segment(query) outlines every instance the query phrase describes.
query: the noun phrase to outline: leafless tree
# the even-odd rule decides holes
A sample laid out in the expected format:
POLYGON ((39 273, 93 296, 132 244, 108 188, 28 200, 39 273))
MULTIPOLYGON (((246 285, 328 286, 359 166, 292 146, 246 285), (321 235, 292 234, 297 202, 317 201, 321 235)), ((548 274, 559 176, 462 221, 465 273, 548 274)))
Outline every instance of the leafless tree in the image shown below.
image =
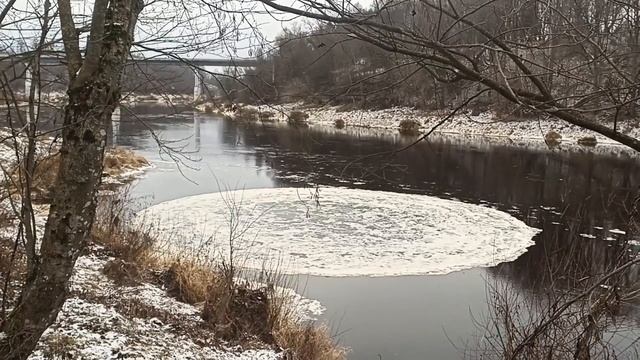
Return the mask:
MULTIPOLYGON (((321 21, 326 30, 311 33, 327 41, 326 46, 332 49, 340 41, 360 40, 396 57, 393 62, 377 67, 381 73, 394 67, 413 66, 439 83, 473 91, 463 94, 463 104, 480 91, 491 90, 515 106, 537 114, 543 114, 598 133, 640 151, 640 140, 620 132, 621 124, 634 127, 640 80, 637 60, 639 3, 635 1, 611 1, 497 0, 463 1, 452 0, 376 1, 371 8, 360 7, 354 2, 315 1, 299 0, 292 4, 271 0, 260 0, 276 14, 283 12, 321 21), (332 40, 328 33, 338 33, 337 39, 332 40)), ((573 277, 575 286, 568 288, 557 287, 558 283, 550 284, 543 292, 549 296, 525 309, 526 303, 512 297, 513 291, 494 287, 489 290, 491 317, 483 323, 485 334, 482 351, 471 351, 471 358, 520 359, 570 359, 615 358, 615 349, 602 337, 627 302, 636 301, 638 286, 627 277, 637 272, 640 260, 623 247, 619 255, 596 273, 573 277)), ((302 39, 303 51, 321 56, 315 40, 302 39)), ((573 266, 563 263, 547 270, 552 278, 573 266)), ((630 216, 630 228, 637 230, 638 216, 636 208, 630 216)), ((296 36, 288 36, 284 41, 295 41, 296 36)), ((275 57, 286 55, 281 51, 275 57)))
MULTIPOLYGON (((635 1, 622 1, 486 0, 462 1, 456 0, 376 1, 371 8, 363 8, 355 2, 314 1, 300 0, 290 4, 269 0, 260 0, 276 14, 284 12, 318 20, 345 37, 362 41, 396 56, 396 66, 417 65, 421 71, 443 86, 471 89, 467 94, 472 94, 478 88, 488 89, 525 111, 546 115, 598 133, 640 151, 640 141, 620 131, 621 120, 635 115, 638 98, 637 18, 640 7, 635 1)), ((328 49, 336 44, 328 43, 328 49)))
MULTIPOLYGON (((18 298, 8 299, 8 287, 13 286, 10 270, 3 274, 2 309, 0 316, 0 353, 4 359, 26 359, 36 346, 43 332, 54 322, 66 299, 69 281, 76 261, 88 243, 96 209, 96 196, 101 179, 108 132, 112 114, 122 99, 122 77, 125 67, 141 57, 169 56, 191 66, 188 60, 203 53, 234 54, 244 46, 254 46, 243 33, 254 31, 255 25, 239 4, 224 4, 206 1, 174 2, 131 0, 96 0, 89 15, 74 9, 71 0, 48 1, 24 4, 11 0, 2 4, 0 15, 0 59, 3 65, 0 82, 3 105, 10 132, 2 144, 10 143, 18 163, 14 170, 4 163, 2 170, 13 192, 5 194, 13 204, 19 226, 13 243, 12 264, 22 253, 26 259, 26 271, 18 298), (42 236, 38 236, 33 204, 33 181, 40 165, 37 153, 42 138, 55 133, 62 141, 55 152, 59 160, 56 176, 49 195, 50 208, 42 236), (55 80, 66 92, 60 112, 62 120, 54 129, 41 127, 42 106, 50 106, 42 95, 43 79, 41 61, 59 56, 66 73, 55 80), (28 76, 33 80, 27 94, 17 94, 14 81, 28 76)), ((255 31, 251 38, 260 40, 255 31)))
MULTIPOLYGON (((71 10, 71 1, 62 0, 56 3, 69 81, 67 92, 68 101, 64 109, 59 171, 52 194, 51 205, 39 254, 35 252, 35 240, 31 239, 27 247, 29 265, 26 283, 14 308, 2 325, 4 336, 0 341, 0 352, 8 359, 26 359, 36 345, 42 333, 54 321, 66 298, 67 284, 78 256, 87 243, 95 212, 96 200, 96 191, 102 175, 102 165, 106 142, 107 126, 120 97, 121 72, 128 57, 138 16, 144 5, 140 0, 95 1, 85 54, 81 53, 81 45, 71 10)), ((33 171, 30 163, 33 159, 28 157, 24 175, 29 178, 33 171)), ((47 1, 43 20, 48 23, 50 6, 47 1)), ((26 126, 34 127, 36 123, 29 121, 26 126)), ((37 56, 34 68, 37 72, 37 56)))

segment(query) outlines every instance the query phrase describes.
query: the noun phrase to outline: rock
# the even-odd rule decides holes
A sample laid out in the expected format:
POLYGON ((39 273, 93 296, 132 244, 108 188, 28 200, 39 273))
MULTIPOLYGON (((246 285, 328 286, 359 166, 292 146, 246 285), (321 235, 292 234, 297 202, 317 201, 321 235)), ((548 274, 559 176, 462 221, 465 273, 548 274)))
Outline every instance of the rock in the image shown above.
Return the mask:
POLYGON ((588 137, 583 137, 577 140, 578 145, 594 147, 597 145, 597 139, 593 136, 586 136, 588 137))

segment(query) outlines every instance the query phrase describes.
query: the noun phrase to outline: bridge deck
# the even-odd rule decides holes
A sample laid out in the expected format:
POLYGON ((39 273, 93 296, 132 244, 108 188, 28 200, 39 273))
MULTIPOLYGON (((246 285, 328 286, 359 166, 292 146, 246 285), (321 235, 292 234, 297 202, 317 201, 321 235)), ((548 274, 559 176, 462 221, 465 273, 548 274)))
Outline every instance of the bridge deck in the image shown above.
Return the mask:
MULTIPOLYGON (((129 60, 132 62, 138 62, 150 64, 182 65, 199 67, 208 66, 237 67, 251 67, 256 66, 258 62, 256 59, 238 58, 227 59, 215 58, 210 58, 182 59, 153 57, 155 58, 150 58, 129 60)), ((57 65, 66 62, 66 59, 62 57, 45 55, 41 57, 41 65, 57 65)), ((21 57, 5 54, 0 54, 0 62, 12 62, 10 61, 21 62, 28 61, 28 58, 21 57)))

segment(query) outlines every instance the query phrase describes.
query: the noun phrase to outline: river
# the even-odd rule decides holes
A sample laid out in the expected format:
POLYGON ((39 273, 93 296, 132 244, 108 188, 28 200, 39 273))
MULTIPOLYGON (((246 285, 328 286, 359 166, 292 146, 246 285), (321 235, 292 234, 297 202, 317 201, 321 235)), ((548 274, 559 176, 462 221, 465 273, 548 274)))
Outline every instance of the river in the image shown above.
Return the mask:
MULTIPOLYGON (((390 153, 411 143, 416 139, 385 131, 351 128, 340 130, 326 127, 294 128, 276 124, 242 123, 202 114, 185 113, 172 116, 172 110, 140 107, 132 113, 123 111, 119 122, 114 127, 113 140, 117 145, 131 147, 154 163, 155 167, 133 185, 133 193, 147 206, 188 196, 230 189, 331 186, 429 195, 499 209, 542 231, 535 239, 535 244, 516 260, 488 268, 474 268, 442 275, 356 277, 294 276, 300 291, 310 298, 319 300, 327 309, 320 319, 327 322, 340 342, 352 349, 349 359, 460 359, 473 346, 479 331, 477 320, 487 313, 487 288, 493 284, 507 284, 532 297, 539 285, 550 281, 544 270, 572 259, 571 266, 562 267, 575 276, 585 276, 598 272, 620 252, 619 246, 626 238, 628 213, 640 184, 640 160, 619 148, 609 151, 573 147, 569 150, 550 150, 543 146, 514 144, 504 139, 466 138, 435 135, 399 153, 390 153), (150 130, 168 146, 181 151, 177 162, 160 150, 150 130)), ((629 315, 631 322, 640 323, 640 312, 635 309, 629 315)))

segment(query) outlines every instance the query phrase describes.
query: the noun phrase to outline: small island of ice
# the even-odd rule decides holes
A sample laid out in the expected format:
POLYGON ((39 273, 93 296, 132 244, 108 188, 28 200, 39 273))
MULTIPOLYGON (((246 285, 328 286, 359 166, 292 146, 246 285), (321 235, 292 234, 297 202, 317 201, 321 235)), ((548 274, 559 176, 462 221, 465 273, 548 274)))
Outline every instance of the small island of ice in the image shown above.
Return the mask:
POLYGON ((476 267, 490 266, 515 259, 522 254, 534 243, 532 237, 540 231, 531 227, 507 213, 492 208, 429 196, 342 188, 322 187, 319 191, 297 188, 256 189, 199 195, 166 202, 150 207, 139 214, 137 219, 151 225, 154 234, 178 249, 196 249, 215 252, 217 256, 228 257, 230 228, 234 227, 233 238, 235 253, 245 267, 258 269, 280 263, 280 272, 326 276, 376 276, 440 274, 476 267))

